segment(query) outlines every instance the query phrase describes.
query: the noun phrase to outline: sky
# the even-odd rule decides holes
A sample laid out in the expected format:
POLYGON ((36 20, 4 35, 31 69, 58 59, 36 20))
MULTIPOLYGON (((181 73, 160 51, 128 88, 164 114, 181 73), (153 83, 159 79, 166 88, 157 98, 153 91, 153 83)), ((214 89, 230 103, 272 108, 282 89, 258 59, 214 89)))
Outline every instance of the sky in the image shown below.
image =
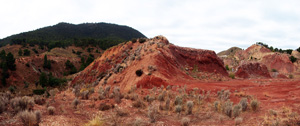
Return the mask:
POLYGON ((163 35, 172 43, 179 46, 213 50, 219 52, 235 46, 245 49, 253 44, 257 42, 263 42, 274 47, 285 49, 297 49, 300 45, 300 0, 0 0, 0 38, 4 38, 11 35, 33 30, 43 27, 54 25, 60 22, 66 22, 75 24, 104 22, 122 25, 126 25, 138 30, 149 38, 159 35, 163 35))

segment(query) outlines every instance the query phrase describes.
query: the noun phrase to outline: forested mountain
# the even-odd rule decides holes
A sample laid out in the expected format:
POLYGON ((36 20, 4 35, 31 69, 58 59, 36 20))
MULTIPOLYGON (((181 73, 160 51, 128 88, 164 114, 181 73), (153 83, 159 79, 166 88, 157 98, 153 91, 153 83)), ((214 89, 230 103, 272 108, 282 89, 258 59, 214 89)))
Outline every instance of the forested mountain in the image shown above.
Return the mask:
POLYGON ((32 31, 22 33, 10 36, 6 38, 0 40, 0 46, 3 46, 7 44, 26 44, 35 45, 46 46, 50 49, 56 47, 63 47, 68 46, 73 44, 76 46, 85 46, 89 45, 98 46, 103 49, 105 49, 122 42, 129 40, 133 38, 137 38, 146 37, 142 33, 130 27, 113 24, 105 23, 85 23, 77 25, 68 23, 60 23, 53 26, 49 26, 32 31))

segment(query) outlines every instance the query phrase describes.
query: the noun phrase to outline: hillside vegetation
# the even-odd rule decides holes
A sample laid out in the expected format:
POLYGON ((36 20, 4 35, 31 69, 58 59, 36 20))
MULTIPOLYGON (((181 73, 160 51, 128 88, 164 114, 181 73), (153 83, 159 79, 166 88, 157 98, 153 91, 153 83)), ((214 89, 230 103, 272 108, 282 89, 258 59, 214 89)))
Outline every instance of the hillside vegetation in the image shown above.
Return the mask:
POLYGON ((70 45, 81 46, 87 46, 89 45, 98 46, 105 50, 110 47, 119 43, 129 40, 133 38, 137 38, 146 37, 142 33, 130 27, 126 26, 122 26, 114 24, 104 23, 88 23, 80 24, 76 25, 68 23, 60 23, 53 26, 44 27, 33 31, 16 34, 0 40, 0 46, 3 46, 7 44, 20 44, 24 45, 28 44, 33 45, 39 45, 42 49, 45 45, 50 49, 57 47, 65 47, 70 45))

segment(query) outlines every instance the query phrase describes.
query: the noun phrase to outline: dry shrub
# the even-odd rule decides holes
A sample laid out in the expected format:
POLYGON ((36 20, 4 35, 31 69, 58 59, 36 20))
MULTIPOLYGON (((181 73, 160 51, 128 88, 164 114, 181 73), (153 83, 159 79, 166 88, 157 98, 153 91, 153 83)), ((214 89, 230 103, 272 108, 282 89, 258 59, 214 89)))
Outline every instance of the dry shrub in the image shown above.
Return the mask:
POLYGON ((192 114, 192 110, 194 105, 193 101, 189 101, 187 102, 187 106, 188 110, 187 108, 187 114, 192 114))
POLYGON ((114 96, 114 98, 115 102, 119 104, 120 102, 121 104, 121 99, 120 88, 119 87, 115 87, 113 92, 114 96))
POLYGON ((81 95, 82 99, 87 99, 85 100, 89 99, 89 90, 86 90, 82 92, 81 95))
POLYGON ((259 107, 259 101, 258 103, 257 99, 253 99, 252 101, 251 99, 250 105, 253 111, 257 111, 259 107))
POLYGON ((101 100, 105 99, 105 95, 104 92, 105 92, 101 86, 98 91, 98 93, 99 97, 98 95, 99 100, 101 100))
POLYGON ((168 97, 165 104, 165 110, 168 111, 169 111, 170 107, 170 99, 168 97))
POLYGON ((214 104, 215 111, 220 111, 220 102, 219 101, 215 101, 214 104))
POLYGON ((180 114, 182 110, 182 106, 181 105, 177 105, 176 107, 175 105, 175 112, 179 114, 180 114))
POLYGON ((130 95, 130 99, 133 101, 134 101, 138 99, 138 95, 135 93, 134 93, 130 95))
POLYGON ((235 119, 234 122, 235 120, 235 125, 241 125, 241 124, 243 120, 241 117, 237 117, 239 118, 235 118, 235 119))
POLYGON ((242 110, 242 107, 239 103, 237 106, 236 104, 233 108, 233 117, 238 117, 240 114, 242 110))
POLYGON ((158 99, 158 100, 162 102, 163 100, 164 102, 164 98, 163 94, 159 94, 158 99))
POLYGON ((49 115, 54 115, 55 112, 55 108, 53 106, 49 106, 47 109, 49 115))
POLYGON ((100 126, 104 125, 104 121, 103 123, 102 118, 100 115, 95 116, 92 120, 91 120, 87 123, 82 126, 100 126))
POLYGON ((222 91, 218 91, 217 94, 219 99, 223 101, 225 101, 229 99, 230 95, 230 91, 229 90, 223 91, 225 90, 220 90, 222 91))
POLYGON ((242 111, 246 111, 248 106, 248 102, 247 98, 243 98, 240 100, 241 108, 242 106, 242 111))
POLYGON ((113 107, 110 105, 105 104, 107 103, 101 103, 99 106, 99 110, 101 111, 105 111, 111 109, 113 107))
POLYGON ((46 103, 45 97, 44 99, 43 97, 38 95, 34 95, 34 100, 35 104, 42 105, 46 103))
POLYGON ((0 114, 5 111, 9 102, 10 95, 9 91, 8 93, 1 94, 4 96, 0 96, 0 114))
POLYGON ((180 96, 176 96, 174 103, 174 105, 181 105, 182 103, 182 97, 180 96))
POLYGON ((78 98, 75 98, 72 103, 72 104, 75 110, 77 107, 80 103, 80 102, 78 98))
POLYGON ((132 125, 135 126, 142 126, 144 122, 140 117, 137 117, 134 121, 132 125))
POLYGON ((183 119, 182 117, 181 124, 183 126, 188 126, 190 122, 190 119, 188 117, 184 117, 183 119))
POLYGON ((229 100, 228 100, 224 103, 223 107, 223 111, 227 116, 231 117, 232 115, 232 107, 233 103, 229 100))
POLYGON ((122 116, 120 117, 126 116, 130 113, 129 112, 121 108, 117 107, 115 109, 117 117, 118 116, 122 116))
POLYGON ((151 123, 154 123, 156 121, 158 112, 157 108, 158 107, 154 105, 150 105, 148 109, 148 116, 150 120, 151 123))
POLYGON ((32 98, 28 96, 25 96, 21 97, 17 97, 13 98, 10 102, 12 109, 16 112, 18 112, 22 110, 22 111, 25 110, 32 110, 34 105, 34 101, 33 98, 32 98))
POLYGON ((24 111, 23 111, 19 113, 19 117, 21 120, 24 126, 34 126, 39 125, 39 124, 41 120, 41 113, 38 111, 34 111, 36 112, 26 110, 24 111))
POLYGON ((111 86, 109 84, 107 87, 106 85, 104 92, 104 96, 106 96, 109 92, 111 88, 111 86))
POLYGON ((4 112, 6 109, 6 105, 2 102, 0 102, 0 114, 4 112))
POLYGON ((138 99, 139 100, 134 101, 132 104, 133 107, 138 108, 143 108, 145 105, 142 100, 138 99))
POLYGON ((49 91, 50 96, 54 99, 55 95, 60 91, 56 88, 53 89, 49 91))

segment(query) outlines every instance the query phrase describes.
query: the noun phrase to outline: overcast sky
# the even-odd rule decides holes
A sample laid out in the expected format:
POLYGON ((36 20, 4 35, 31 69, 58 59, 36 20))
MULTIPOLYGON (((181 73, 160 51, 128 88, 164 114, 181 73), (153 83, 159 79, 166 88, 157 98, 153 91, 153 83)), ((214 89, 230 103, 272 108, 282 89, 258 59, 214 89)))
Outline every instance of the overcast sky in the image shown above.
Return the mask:
POLYGON ((2 38, 22 32, 28 31, 62 22, 66 22, 76 24, 90 22, 103 22, 112 23, 129 26, 138 30, 150 38, 159 35, 163 35, 168 38, 170 42, 176 45, 196 48, 213 50, 217 52, 236 46, 240 47, 245 49, 256 42, 263 42, 273 46, 285 49, 290 48, 295 49, 300 46, 300 0, 1 0, 0 5, 0 38, 2 38))

